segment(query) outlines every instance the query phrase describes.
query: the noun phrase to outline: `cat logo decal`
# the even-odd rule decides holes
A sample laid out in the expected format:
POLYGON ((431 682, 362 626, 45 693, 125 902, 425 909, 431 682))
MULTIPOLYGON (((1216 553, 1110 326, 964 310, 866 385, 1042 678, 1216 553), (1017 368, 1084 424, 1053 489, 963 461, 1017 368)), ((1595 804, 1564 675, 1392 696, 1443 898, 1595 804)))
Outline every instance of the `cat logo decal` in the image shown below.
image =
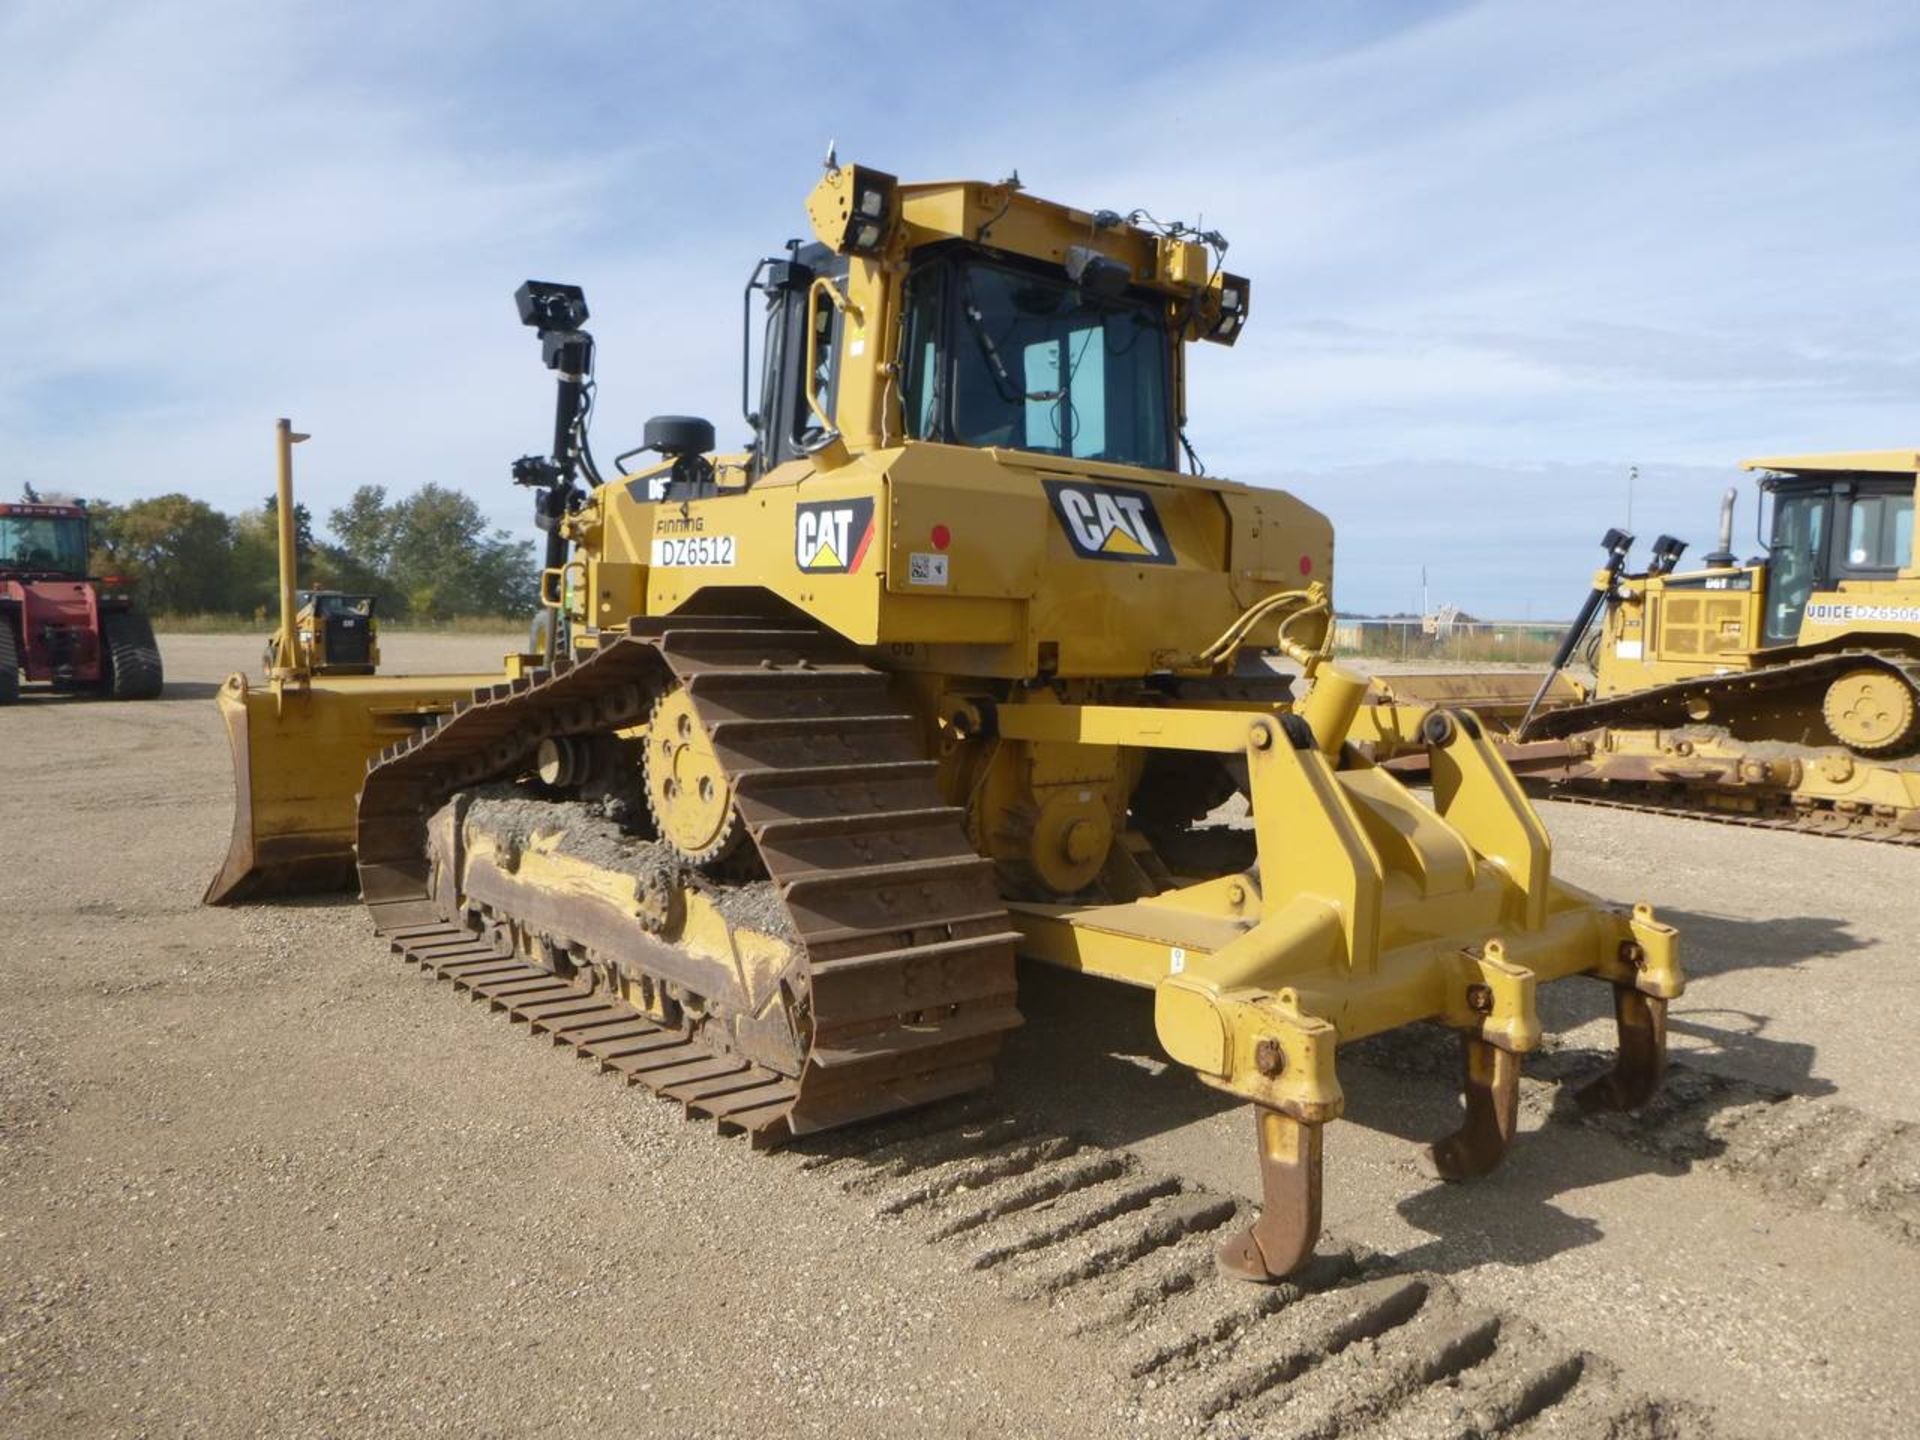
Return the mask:
POLYGON ((874 524, 874 501, 870 496, 841 501, 814 502, 798 505, 795 514, 795 558, 801 572, 817 574, 859 572, 872 540, 874 524))
POLYGON ((1142 489, 1077 481, 1047 480, 1043 484, 1074 553, 1081 558, 1140 564, 1172 565, 1177 561, 1150 495, 1142 489))

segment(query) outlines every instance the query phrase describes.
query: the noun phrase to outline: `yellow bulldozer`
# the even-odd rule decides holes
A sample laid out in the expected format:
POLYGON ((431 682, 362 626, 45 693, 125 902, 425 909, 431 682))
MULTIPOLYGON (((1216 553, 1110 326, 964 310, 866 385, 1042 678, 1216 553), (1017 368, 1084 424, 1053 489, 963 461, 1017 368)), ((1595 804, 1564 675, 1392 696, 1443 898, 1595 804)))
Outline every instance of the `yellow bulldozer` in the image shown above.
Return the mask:
POLYGON ((1749 824, 1920 845, 1920 558, 1913 534, 1918 451, 1901 450, 1770 457, 1742 462, 1759 476, 1761 555, 1742 562, 1732 552, 1737 489, 1723 495, 1718 546, 1694 569, 1679 566, 1686 546, 1669 535, 1657 538, 1644 573, 1625 570, 1632 537, 1612 530, 1602 543, 1608 554, 1545 679, 1529 698, 1501 676, 1389 676, 1377 682, 1353 738, 1403 771, 1423 765, 1413 739, 1428 705, 1473 702, 1517 774, 1562 794, 1749 824), (1594 673, 1591 684, 1568 683, 1559 672, 1581 655, 1594 673))
POLYGON ((915 183, 832 161, 807 202, 814 238, 756 266, 745 297, 762 352, 744 449, 718 453, 710 422, 668 415, 644 427, 656 464, 603 478, 587 441, 594 350, 578 288, 529 281, 516 298, 559 382, 552 453, 517 463, 548 539, 539 643, 491 677, 276 676, 263 688, 236 677, 222 697, 240 777, 233 854, 210 899, 262 893, 303 864, 352 862, 375 924, 399 953, 618 1073, 760 1142, 840 1126, 982 1088, 1017 1010, 1016 955, 1153 991, 1158 1038, 1171 1058, 1254 1108, 1265 1201, 1259 1219, 1219 1248, 1227 1273, 1266 1281, 1304 1264, 1319 1229, 1322 1128, 1343 1112, 1336 1047, 1420 1021, 1452 1026, 1464 1042, 1465 1117, 1430 1155, 1446 1179, 1485 1173, 1514 1138, 1520 1058, 1540 1043, 1539 983, 1584 974, 1610 986, 1621 1042, 1617 1063, 1583 1092, 1588 1104, 1632 1108, 1650 1097, 1664 1069, 1666 1005, 1683 987, 1676 934, 1646 907, 1608 907, 1554 878, 1549 836, 1474 716, 1438 708, 1422 719, 1431 805, 1345 742, 1367 687, 1329 659, 1333 538, 1327 519, 1293 497, 1204 475, 1186 444, 1185 346, 1234 343, 1249 316, 1249 282, 1221 268, 1219 235, 1040 200, 1012 181, 915 183))

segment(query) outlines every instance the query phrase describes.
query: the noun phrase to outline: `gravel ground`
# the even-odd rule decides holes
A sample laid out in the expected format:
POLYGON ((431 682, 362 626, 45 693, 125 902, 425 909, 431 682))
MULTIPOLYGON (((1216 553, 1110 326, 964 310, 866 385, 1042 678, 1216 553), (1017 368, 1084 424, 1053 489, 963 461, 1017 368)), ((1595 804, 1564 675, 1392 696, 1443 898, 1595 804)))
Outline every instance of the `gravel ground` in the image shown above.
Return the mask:
MULTIPOLYGON (((0 874, 0 1239, 0 1432, 19 1435, 523 1433, 954 1435, 1167 1433, 1109 1371, 1107 1342, 973 1274, 965 1260, 790 1160, 759 1156, 565 1059, 389 959, 352 901, 209 912, 196 901, 225 848, 230 789, 212 696, 221 674, 258 656, 255 637, 165 636, 168 696, 131 706, 44 698, 0 715, 0 815, 21 856, 0 874)), ((1695 1153, 1662 1128, 1616 1133, 1569 1117, 1551 1073, 1528 1092, 1527 1133, 1503 1172, 1471 1187, 1439 1187, 1418 1174, 1413 1141, 1448 1129, 1452 1082, 1419 1046, 1346 1067, 1351 1118, 1328 1135, 1328 1224, 1340 1236, 1446 1281, 1449 1303, 1511 1313, 1618 1363, 1633 1386, 1713 1408, 1731 1434, 1905 1436, 1920 1402, 1910 1357, 1919 1335, 1920 1250, 1870 1206, 1905 1193, 1885 1168, 1920 1109, 1908 1074, 1920 971, 1911 925, 1920 853, 1550 805, 1561 874, 1613 898, 1649 898, 1685 931, 1695 986, 1674 1011, 1675 1050, 1694 1076, 1684 1119, 1700 1131, 1779 1100, 1751 1152, 1695 1153), (1824 1134, 1835 1183, 1815 1185, 1793 1144, 1824 1134)), ((999 1092, 1029 1115, 1230 1197, 1254 1191, 1247 1117, 1157 1058, 1144 996, 1035 973, 999 1092)), ((1573 1060, 1609 1043, 1600 987, 1563 985, 1541 997, 1573 1060)), ((390 636, 391 668, 483 669, 508 641, 390 636)))

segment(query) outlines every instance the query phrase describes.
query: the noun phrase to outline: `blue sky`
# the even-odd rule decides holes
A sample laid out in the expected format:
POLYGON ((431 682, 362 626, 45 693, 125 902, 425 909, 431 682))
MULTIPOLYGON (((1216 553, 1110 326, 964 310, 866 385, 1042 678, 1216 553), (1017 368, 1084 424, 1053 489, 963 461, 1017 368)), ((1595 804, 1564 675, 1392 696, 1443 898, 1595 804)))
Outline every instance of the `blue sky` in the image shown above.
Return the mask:
POLYGON ((120 499, 181 488, 237 511, 270 488, 270 424, 283 412, 317 436, 300 454, 302 495, 321 515, 359 482, 458 484, 508 527, 528 528, 507 462, 546 442, 551 388, 509 296, 529 274, 584 284, 600 342, 599 453, 626 449, 649 413, 704 413, 738 435, 739 290, 752 261, 798 233, 824 145, 907 178, 1019 173, 1034 192, 1087 207, 1145 208, 1222 228, 1254 286, 1254 320, 1236 348, 1203 347, 1191 374, 1192 439, 1214 472, 1293 490, 1334 517, 1343 609, 1411 605, 1425 564, 1433 599, 1509 616, 1569 612, 1639 465, 1634 528, 1710 541, 1715 499, 1743 455, 1920 443, 1920 8, 1907 4, 1426 4, 814 6, 501 4, 23 3, 0 5, 0 257, 0 493, 25 481, 120 499))

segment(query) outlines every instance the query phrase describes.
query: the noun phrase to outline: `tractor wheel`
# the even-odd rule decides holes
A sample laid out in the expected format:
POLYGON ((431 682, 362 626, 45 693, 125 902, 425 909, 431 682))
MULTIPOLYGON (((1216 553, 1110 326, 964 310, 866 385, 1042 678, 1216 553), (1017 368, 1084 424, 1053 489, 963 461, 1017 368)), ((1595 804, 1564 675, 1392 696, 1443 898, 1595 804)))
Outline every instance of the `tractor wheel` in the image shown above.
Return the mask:
POLYGON ((1823 717, 1832 736, 1857 753, 1865 755, 1891 755, 1903 751, 1920 737, 1920 709, 1913 689, 1898 672, 1875 667, 1852 670, 1834 681, 1824 696, 1823 717))
POLYGON ((18 646, 11 622, 0 616, 0 706, 18 701, 20 678, 18 646))
POLYGON ((103 689, 110 698, 122 700, 152 699, 161 694, 163 683, 162 661, 150 621, 143 615, 130 612, 119 612, 103 616, 102 635, 106 661, 103 689))

